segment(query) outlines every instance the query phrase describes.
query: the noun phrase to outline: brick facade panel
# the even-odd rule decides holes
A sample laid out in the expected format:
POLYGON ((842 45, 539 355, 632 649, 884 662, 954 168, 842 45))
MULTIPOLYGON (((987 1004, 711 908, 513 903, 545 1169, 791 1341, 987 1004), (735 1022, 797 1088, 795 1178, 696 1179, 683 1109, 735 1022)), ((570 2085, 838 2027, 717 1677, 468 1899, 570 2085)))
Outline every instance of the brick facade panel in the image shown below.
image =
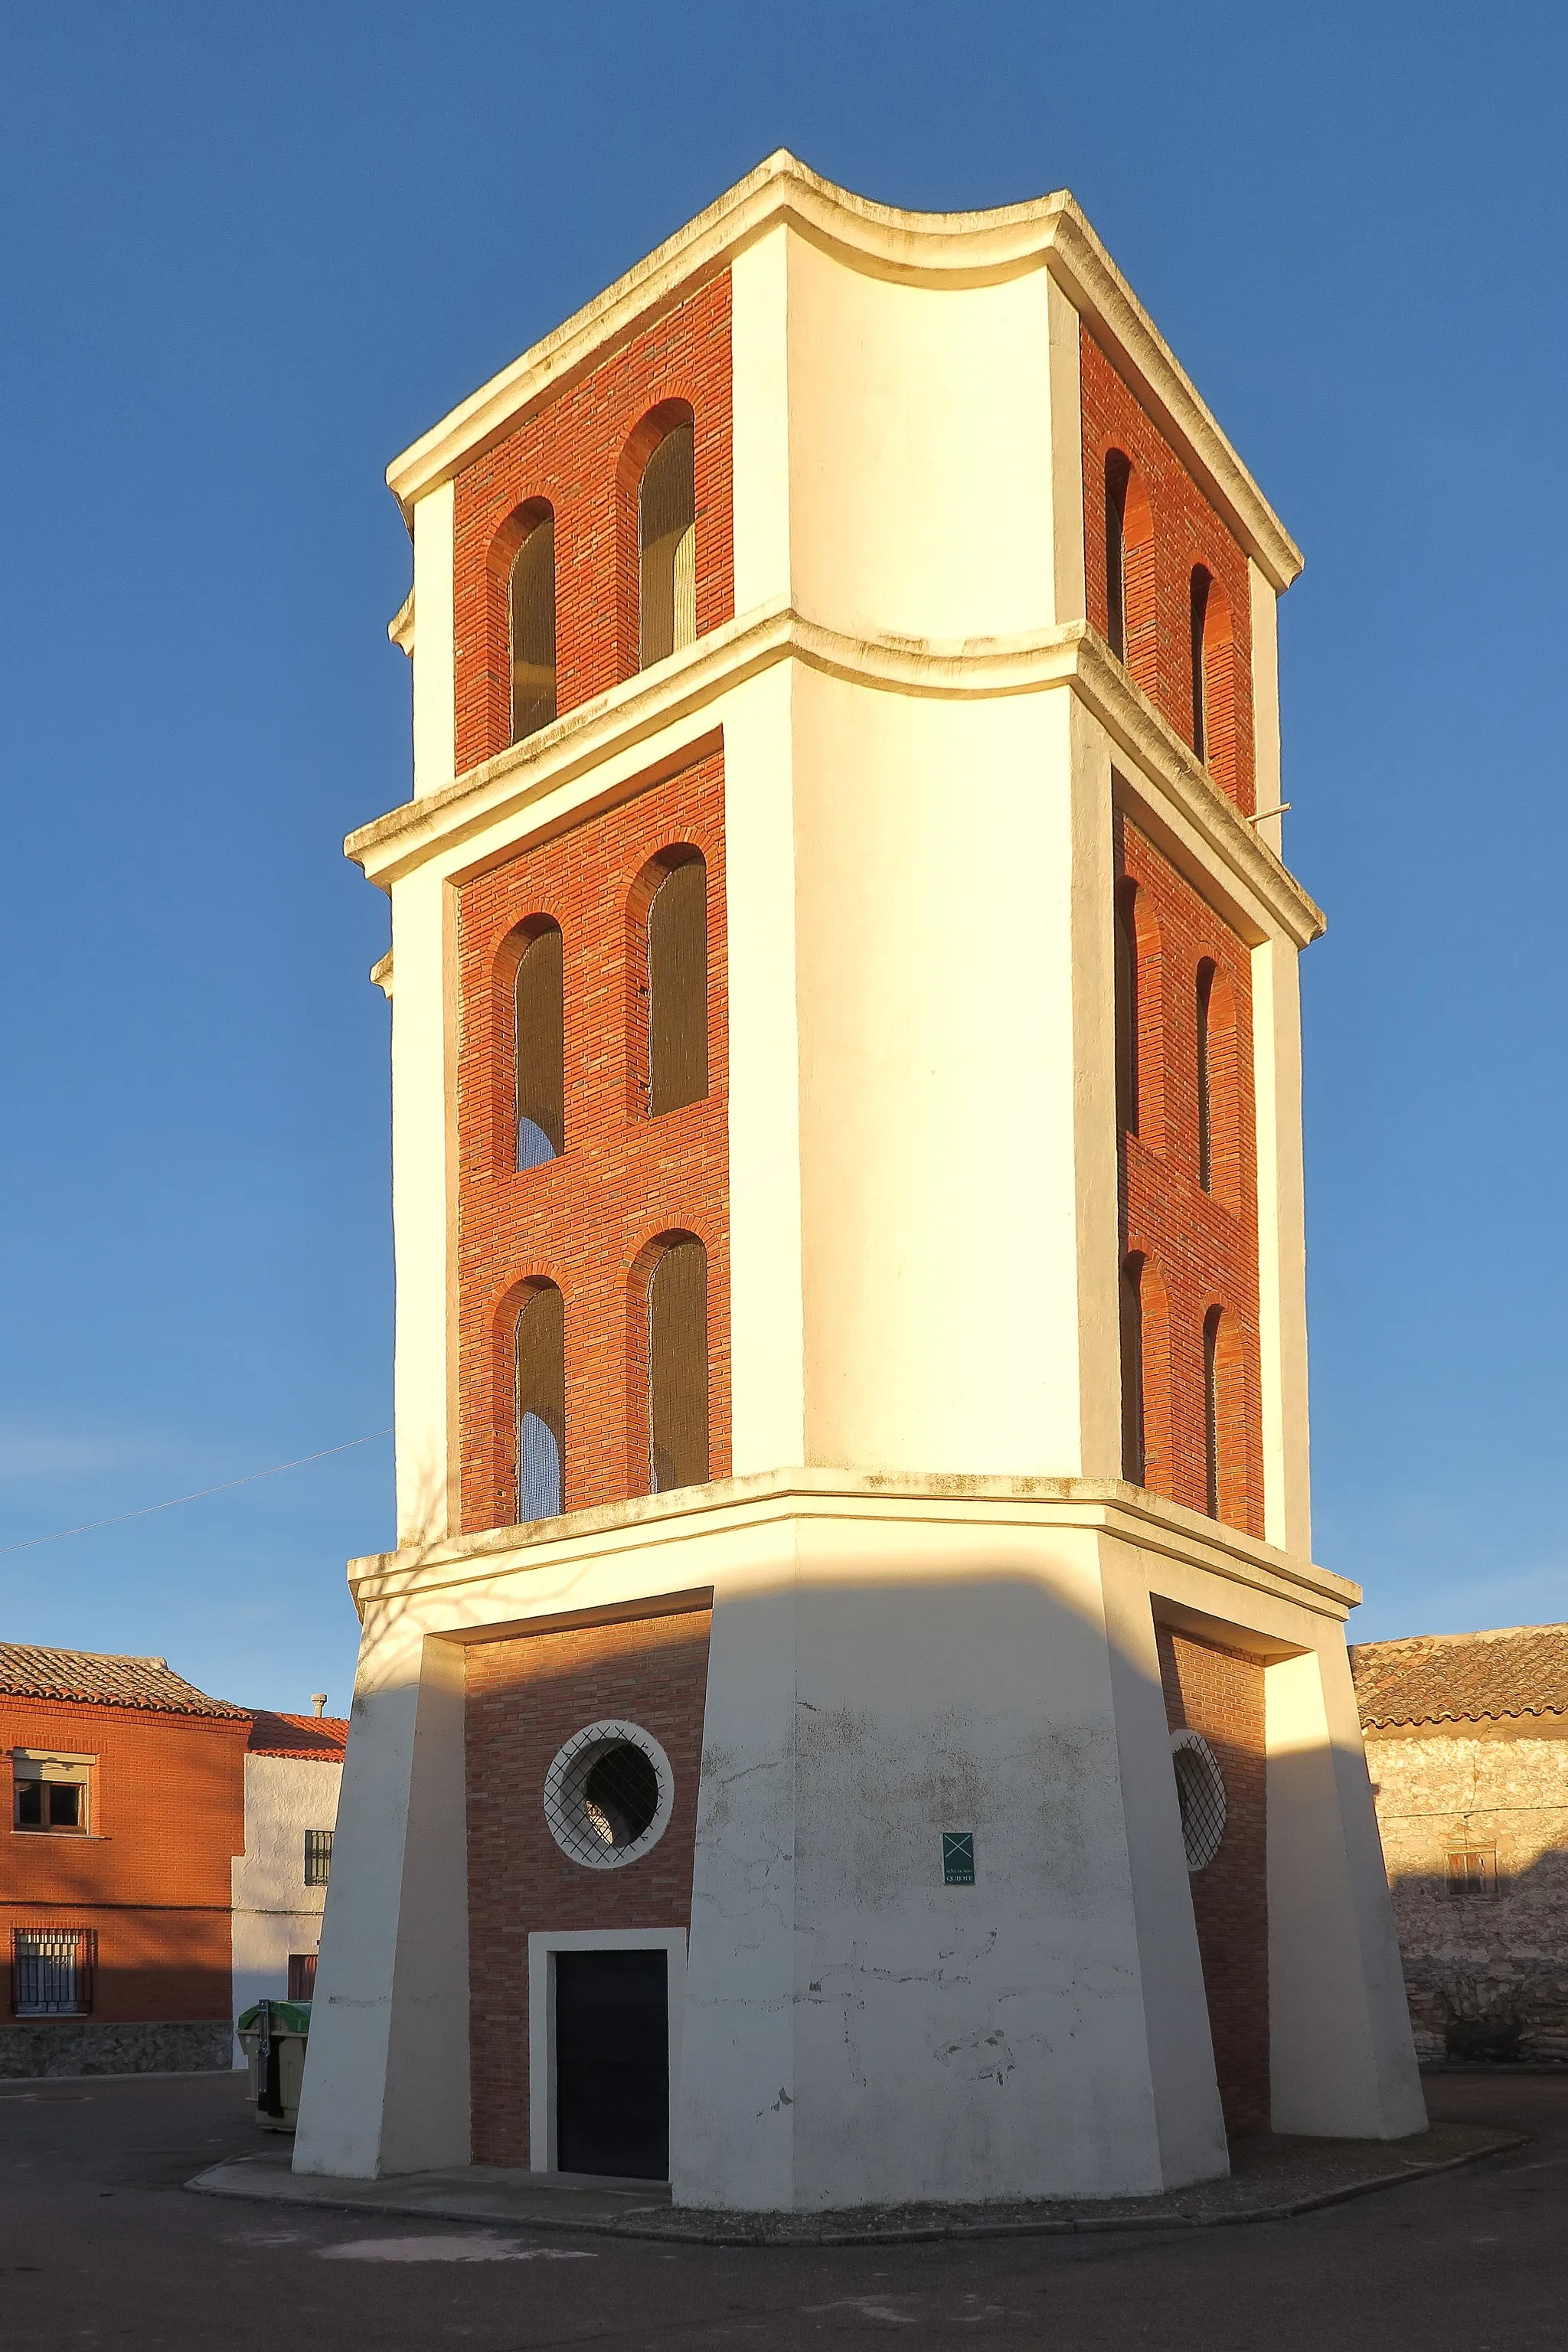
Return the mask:
POLYGON ((705 1244, 709 1264, 710 1475, 728 1476, 731 1458, 727 1152, 728 1051, 722 755, 718 752, 558 837, 525 851, 462 887, 459 905, 458 1260, 460 1508, 463 1531, 509 1524, 517 1517, 514 1333, 521 1284, 532 1276, 552 1280, 564 1296, 566 1369, 565 1508, 580 1509, 649 1490, 641 1360, 650 1247, 661 1232, 690 1231, 705 1244), (640 1105, 639 881, 660 851, 685 843, 700 849, 708 868, 710 1092, 704 1100, 651 1118, 640 1105), (553 919, 563 934, 565 1152, 536 1169, 516 1170, 511 969, 505 949, 517 926, 535 915, 553 919))
POLYGON ((1267 1880, 1267 1796, 1263 1669, 1257 1661, 1161 1628, 1157 1639, 1169 1728, 1193 1730, 1207 1740, 1226 1787, 1225 1837, 1212 1861, 1189 1878, 1226 2130, 1233 2137, 1268 2131, 1270 2125, 1269 2000, 1267 1880))
POLYGON ((1220 1305, 1236 1347, 1235 1376, 1220 1380, 1220 1518, 1254 1536, 1264 1534, 1257 1154, 1250 960, 1244 944, 1132 824, 1117 819, 1117 875, 1134 886, 1138 954, 1139 1133, 1121 1137, 1121 1249, 1143 1254, 1156 1278, 1146 1277, 1144 1389, 1149 1489, 1201 1512, 1207 1508, 1204 1322, 1210 1307, 1220 1305), (1212 1192, 1199 1185, 1197 979, 1204 960, 1212 958, 1228 992, 1233 1044, 1224 1052, 1211 1031, 1212 1192))
POLYGON ((529 2165, 529 1937, 531 1932, 689 1927, 710 1622, 707 1611, 473 1644, 467 1650, 469 1925, 474 2161, 512 2166, 529 2165), (645 1857, 617 1871, 598 1872, 569 1861, 551 1835, 542 1806, 548 1767, 573 1733, 601 1718, 634 1721, 659 1741, 674 1775, 674 1809, 664 1835, 645 1857))
POLYGON ((727 272, 593 368, 457 476, 454 497, 455 772, 460 774, 506 748, 511 737, 507 580, 513 546, 506 526, 529 501, 547 501, 555 520, 557 710, 560 715, 636 673, 637 666, 637 489, 658 424, 638 434, 655 412, 691 413, 694 440, 697 628, 700 635, 733 616, 731 284, 727 272))
POLYGON ((1080 361, 1086 584, 1089 620, 1104 635, 1109 623, 1106 532, 1106 458, 1114 449, 1131 462, 1152 512, 1152 573, 1143 591, 1150 600, 1149 626, 1129 648, 1129 669, 1163 715, 1189 745, 1193 737, 1191 581, 1194 567, 1203 564, 1220 585, 1230 614, 1231 651, 1226 687, 1211 694, 1209 772, 1246 814, 1256 810, 1254 715, 1251 670, 1250 576, 1247 553, 1086 327, 1080 333, 1080 361))

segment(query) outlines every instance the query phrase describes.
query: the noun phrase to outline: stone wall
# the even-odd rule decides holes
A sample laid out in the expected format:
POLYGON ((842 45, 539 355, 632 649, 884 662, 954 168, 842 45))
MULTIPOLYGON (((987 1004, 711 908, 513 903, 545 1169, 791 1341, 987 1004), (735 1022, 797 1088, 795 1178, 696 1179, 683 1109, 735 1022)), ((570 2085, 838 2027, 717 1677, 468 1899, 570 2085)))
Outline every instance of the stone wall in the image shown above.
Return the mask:
POLYGON ((192 2021, 100 2022, 84 2018, 0 2023, 0 2079, 64 2077, 229 2070, 231 2063, 231 2028, 226 2019, 192 2021))
POLYGON ((1367 1750, 1418 2052, 1423 2058, 1490 2054, 1568 2062, 1568 1738, 1516 1737, 1507 1725, 1474 1725, 1370 1733, 1367 1750))

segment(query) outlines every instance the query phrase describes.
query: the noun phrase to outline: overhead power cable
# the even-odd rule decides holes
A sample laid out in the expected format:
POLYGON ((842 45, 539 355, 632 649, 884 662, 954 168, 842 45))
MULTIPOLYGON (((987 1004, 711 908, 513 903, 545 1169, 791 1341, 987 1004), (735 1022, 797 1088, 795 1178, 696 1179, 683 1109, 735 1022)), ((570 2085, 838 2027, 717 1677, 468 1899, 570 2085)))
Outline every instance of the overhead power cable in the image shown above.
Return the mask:
POLYGON ((320 1461, 393 1433, 391 1426, 333 1447, 201 1490, 96 1521, 0 1547, 0 1557, 83 1533, 95 1531, 211 1496, 320 1461))

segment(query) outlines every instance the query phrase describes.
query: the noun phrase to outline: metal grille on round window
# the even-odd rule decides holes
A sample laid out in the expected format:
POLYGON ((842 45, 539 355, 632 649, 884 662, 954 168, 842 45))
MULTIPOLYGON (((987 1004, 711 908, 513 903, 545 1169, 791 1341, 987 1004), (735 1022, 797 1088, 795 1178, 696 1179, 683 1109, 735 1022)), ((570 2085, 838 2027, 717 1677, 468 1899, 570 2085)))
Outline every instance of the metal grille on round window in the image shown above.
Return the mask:
POLYGON ((1199 1872, 1213 1861, 1223 1841, 1226 1817, 1226 1799, 1224 1780, 1211 1748, 1202 1736, 1184 1730, 1173 1734, 1173 1757, 1185 1856, 1189 1872, 1199 1872))
POLYGON ((673 1802, 673 1774, 660 1744, 639 1726, 622 1720, 605 1720, 583 1727, 562 1748, 546 1774, 543 1802, 546 1822, 556 1843, 571 1860, 592 1869, 616 1869, 637 1861, 656 1844, 667 1827, 673 1802))

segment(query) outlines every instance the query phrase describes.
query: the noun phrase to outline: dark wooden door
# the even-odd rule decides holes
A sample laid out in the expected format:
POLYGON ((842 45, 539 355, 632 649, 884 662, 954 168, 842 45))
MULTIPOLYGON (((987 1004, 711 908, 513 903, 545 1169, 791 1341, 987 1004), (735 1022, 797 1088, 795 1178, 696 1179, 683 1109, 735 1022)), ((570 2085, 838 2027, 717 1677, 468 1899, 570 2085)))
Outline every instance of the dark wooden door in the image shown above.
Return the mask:
POLYGON ((555 1956, 555 2068, 557 2111, 557 2164, 560 2170, 662 2179, 668 2177, 668 1955, 662 1950, 559 1951, 555 1956))

